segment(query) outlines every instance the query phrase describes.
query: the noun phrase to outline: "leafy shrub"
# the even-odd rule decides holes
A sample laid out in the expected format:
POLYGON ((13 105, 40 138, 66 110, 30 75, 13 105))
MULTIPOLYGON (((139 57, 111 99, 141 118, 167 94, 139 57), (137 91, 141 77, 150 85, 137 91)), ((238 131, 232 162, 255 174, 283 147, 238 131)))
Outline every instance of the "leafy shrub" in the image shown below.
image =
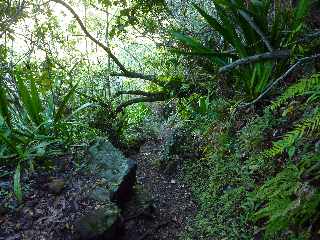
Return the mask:
POLYGON ((1 107, 0 116, 0 164, 9 167, 13 167, 17 166, 14 180, 14 191, 18 200, 21 202, 22 198, 21 194, 20 177, 20 171, 28 164, 31 171, 35 168, 34 160, 59 153, 62 143, 66 144, 71 141, 69 132, 73 133, 77 132, 74 127, 70 132, 70 127, 74 122, 72 120, 79 111, 92 106, 92 104, 85 104, 76 109, 72 112, 68 112, 68 106, 75 92, 77 85, 71 87, 58 104, 54 100, 53 91, 42 93, 36 83, 39 76, 37 72, 29 72, 22 68, 17 67, 13 75, 3 75, 0 79, 0 103, 1 107), (10 76, 6 80, 4 76, 10 76))
MULTIPOLYGON (((298 6, 294 9, 293 13, 287 8, 283 8, 280 3, 272 6, 271 1, 250 1, 247 7, 244 1, 234 1, 226 0, 224 1, 213 1, 216 12, 216 16, 212 16, 197 5, 194 6, 200 14, 219 36, 215 44, 215 49, 203 46, 203 44, 192 37, 186 36, 180 33, 174 32, 173 36, 187 46, 191 50, 186 54, 205 56, 211 60, 215 66, 221 67, 227 65, 233 61, 261 53, 272 52, 276 49, 286 48, 290 47, 295 48, 295 43, 302 31, 305 17, 308 13, 311 1, 307 0, 299 2, 298 6), (271 15, 269 14, 274 6, 275 14, 271 15), (284 31, 288 33, 283 34, 284 31)), ((281 62, 276 64, 270 60, 249 64, 245 68, 235 69, 232 76, 234 86, 245 91, 247 98, 254 98, 262 92, 270 84, 272 74, 278 72, 282 66, 281 62)))

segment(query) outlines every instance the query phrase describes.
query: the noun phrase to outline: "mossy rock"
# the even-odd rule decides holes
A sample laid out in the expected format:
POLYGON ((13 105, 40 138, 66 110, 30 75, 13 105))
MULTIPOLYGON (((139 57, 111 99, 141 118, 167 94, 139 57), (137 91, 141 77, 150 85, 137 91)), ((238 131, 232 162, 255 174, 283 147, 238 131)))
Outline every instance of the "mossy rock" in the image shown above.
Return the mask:
POLYGON ((80 219, 76 225, 76 231, 78 234, 78 239, 99 239, 112 240, 117 239, 118 232, 121 227, 120 222, 120 209, 113 203, 109 202, 107 205, 92 212, 84 216, 80 219))
MULTIPOLYGON (((108 141, 102 138, 100 138, 89 148, 89 152, 92 160, 89 165, 89 170, 96 176, 101 178, 105 180, 105 186, 101 186, 110 192, 110 200, 116 202, 121 205, 125 202, 131 199, 131 197, 133 194, 133 187, 135 183, 136 179, 136 163, 132 160, 128 159, 117 149, 108 141)), ((99 191, 101 192, 101 188, 99 191)))
POLYGON ((80 219, 76 225, 76 232, 79 239, 106 239, 104 240, 118 239, 119 231, 122 229, 120 217, 121 208, 126 201, 130 200, 133 194, 133 188, 136 181, 136 163, 126 157, 108 141, 99 137, 89 149, 89 152, 91 157, 88 166, 91 175, 92 175, 99 180, 99 184, 90 191, 87 195, 89 199, 99 202, 102 207, 87 214, 80 219))

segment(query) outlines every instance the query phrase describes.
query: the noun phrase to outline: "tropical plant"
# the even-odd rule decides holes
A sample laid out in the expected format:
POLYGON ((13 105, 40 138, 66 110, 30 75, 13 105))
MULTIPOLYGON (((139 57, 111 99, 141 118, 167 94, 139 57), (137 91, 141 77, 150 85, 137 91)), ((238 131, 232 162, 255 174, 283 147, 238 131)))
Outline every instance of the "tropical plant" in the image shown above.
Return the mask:
POLYGON ((3 77, 1 78, 0 91, 0 163, 6 165, 17 166, 14 181, 14 192, 19 202, 22 202, 22 196, 20 182, 20 173, 27 162, 31 170, 34 170, 34 159, 58 153, 57 149, 58 143, 68 144, 68 137, 64 130, 70 125, 75 124, 71 120, 77 112, 94 105, 87 102, 71 112, 66 111, 69 107, 78 85, 71 86, 67 92, 59 101, 55 101, 53 93, 56 92, 53 88, 48 92, 42 93, 36 83, 37 75, 27 71, 22 71, 17 67, 9 82, 3 77), (14 83, 13 86, 8 83, 14 83))
POLYGON ((245 62, 247 66, 239 68, 233 69, 234 85, 243 88, 248 98, 254 98, 266 89, 271 80, 272 73, 280 72, 282 64, 275 64, 277 59, 288 58, 288 52, 281 52, 285 55, 280 54, 272 56, 273 53, 283 49, 295 49, 297 39, 301 34, 303 28, 304 18, 308 13, 310 2, 309 0, 301 1, 292 13, 289 9, 279 5, 278 1, 273 9, 270 1, 250 1, 248 7, 244 1, 236 0, 224 0, 222 1, 214 0, 214 7, 216 11, 216 16, 211 16, 207 12, 197 5, 194 5, 197 10, 200 14, 212 28, 217 35, 213 49, 210 47, 206 47, 199 41, 191 37, 176 32, 172 33, 174 37, 190 48, 189 54, 209 57, 216 66, 221 68, 238 60, 245 59, 252 56, 262 55, 252 60, 245 62), (263 54, 268 52, 272 54, 264 59, 263 54), (270 15, 271 11, 275 11, 270 17, 270 15))

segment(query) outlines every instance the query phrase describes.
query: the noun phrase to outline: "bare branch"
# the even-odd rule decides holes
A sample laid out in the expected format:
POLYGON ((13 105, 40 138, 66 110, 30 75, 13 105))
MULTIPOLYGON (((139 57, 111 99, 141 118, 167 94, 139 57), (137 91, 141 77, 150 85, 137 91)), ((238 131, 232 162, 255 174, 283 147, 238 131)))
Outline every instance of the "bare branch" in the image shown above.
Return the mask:
POLYGON ((286 59, 290 57, 290 50, 278 50, 280 51, 276 51, 259 54, 240 59, 235 61, 230 64, 220 68, 218 73, 222 73, 227 72, 241 65, 244 65, 265 60, 282 59, 286 59))
POLYGON ((69 10, 76 20, 80 26, 85 35, 91 40, 105 51, 116 64, 124 74, 131 73, 125 67, 112 52, 110 48, 105 45, 101 42, 96 39, 96 38, 92 36, 86 28, 84 24, 77 13, 76 13, 72 7, 62 0, 50 0, 52 1, 62 5, 69 10))

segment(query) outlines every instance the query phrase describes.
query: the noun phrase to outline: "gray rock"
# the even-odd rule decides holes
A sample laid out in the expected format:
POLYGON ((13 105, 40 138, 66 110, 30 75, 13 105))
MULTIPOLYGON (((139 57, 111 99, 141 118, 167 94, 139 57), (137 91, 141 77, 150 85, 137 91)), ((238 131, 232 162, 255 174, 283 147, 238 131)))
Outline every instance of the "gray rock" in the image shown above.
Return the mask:
POLYGON ((105 188, 100 187, 96 187, 95 189, 90 192, 89 197, 91 199, 96 200, 94 201, 106 202, 110 201, 110 195, 109 191, 105 188))
POLYGON ((104 186, 109 192, 111 201, 117 202, 120 206, 130 199, 133 194, 133 187, 136 181, 136 169, 137 167, 135 162, 131 160, 124 157, 124 155, 109 142, 103 138, 99 138, 95 143, 95 144, 90 147, 89 152, 93 161, 89 165, 89 170, 93 173, 98 177, 105 179, 106 185, 104 186))
POLYGON ((54 179, 49 183, 47 184, 48 188, 48 190, 50 193, 57 194, 57 195, 61 193, 65 186, 65 183, 63 179, 54 179))
POLYGON ((119 230, 120 226, 119 215, 120 217, 120 211, 118 207, 113 203, 109 203, 108 205, 102 208, 96 210, 81 218, 75 226, 78 234, 78 238, 83 240, 94 239, 115 240, 119 230))
POLYGON ((76 225, 76 231, 80 239, 100 239, 113 240, 118 239, 117 234, 121 228, 120 209, 117 205, 121 206, 133 196, 133 189, 136 179, 136 169, 137 167, 135 162, 124 157, 122 153, 109 142, 105 139, 99 138, 89 149, 91 160, 88 164, 88 168, 91 173, 99 179, 99 185, 97 186, 88 193, 88 197, 96 201, 100 202, 102 207, 82 217, 76 225))

